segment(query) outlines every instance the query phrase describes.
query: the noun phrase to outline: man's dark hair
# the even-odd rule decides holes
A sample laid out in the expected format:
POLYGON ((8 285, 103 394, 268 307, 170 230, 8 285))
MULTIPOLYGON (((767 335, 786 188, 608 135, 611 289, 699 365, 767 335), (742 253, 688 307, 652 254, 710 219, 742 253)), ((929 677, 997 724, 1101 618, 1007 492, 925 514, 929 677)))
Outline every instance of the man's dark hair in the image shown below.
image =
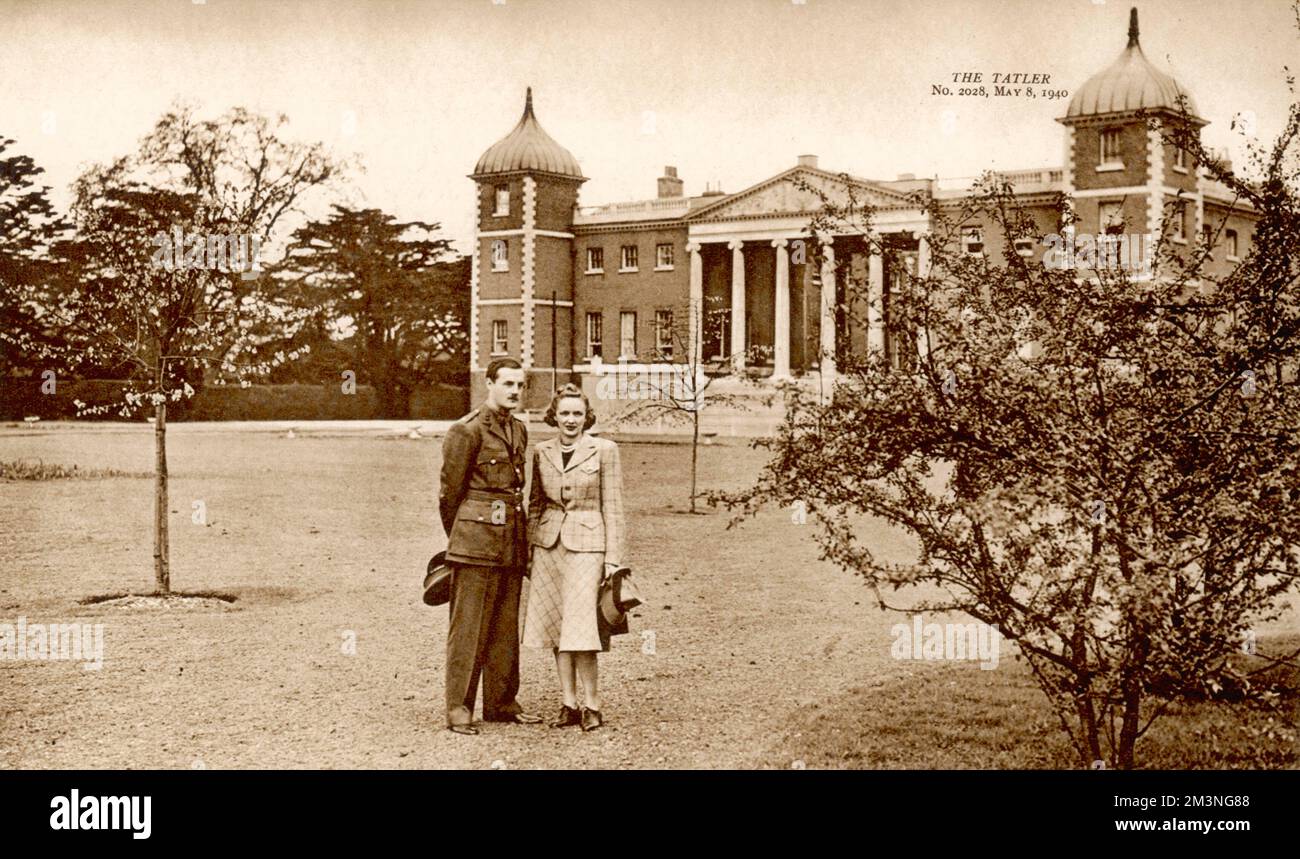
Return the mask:
POLYGON ((495 358, 488 366, 486 372, 486 377, 488 381, 495 381, 499 370, 505 368, 522 369, 522 364, 516 359, 511 357, 495 358))

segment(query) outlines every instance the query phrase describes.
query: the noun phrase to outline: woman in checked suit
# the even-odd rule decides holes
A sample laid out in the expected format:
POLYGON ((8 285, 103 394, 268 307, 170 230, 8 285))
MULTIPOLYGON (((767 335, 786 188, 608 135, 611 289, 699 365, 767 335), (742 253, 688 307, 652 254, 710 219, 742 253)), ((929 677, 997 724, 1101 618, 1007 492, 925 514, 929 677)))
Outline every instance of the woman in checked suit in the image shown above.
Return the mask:
POLYGON ((574 385, 566 385, 554 395, 544 421, 559 428, 559 435, 535 447, 528 517, 528 536, 531 549, 531 582, 524 632, 524 646, 553 650, 564 703, 552 727, 579 725, 587 732, 603 724, 597 678, 597 652, 609 650, 609 632, 597 620, 597 597, 601 581, 622 564, 624 524, 621 471, 617 446, 611 441, 586 434, 596 419, 584 395, 574 385), (579 706, 576 682, 580 679, 585 700, 579 706))

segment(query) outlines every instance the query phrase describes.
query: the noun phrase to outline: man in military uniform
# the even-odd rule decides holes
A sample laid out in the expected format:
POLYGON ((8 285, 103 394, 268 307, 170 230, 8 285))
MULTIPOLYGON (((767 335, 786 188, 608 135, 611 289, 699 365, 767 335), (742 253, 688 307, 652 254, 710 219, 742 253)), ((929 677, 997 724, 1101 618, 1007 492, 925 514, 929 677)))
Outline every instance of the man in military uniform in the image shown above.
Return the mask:
POLYGON ((453 567, 445 673, 448 729, 460 734, 477 734, 472 718, 480 674, 483 681, 483 713, 486 721, 534 724, 542 719, 524 712, 515 699, 519 686, 519 600, 528 559, 524 502, 526 425, 512 416, 520 404, 525 376, 517 359, 505 358, 492 361, 486 372, 487 398, 484 404, 452 425, 445 439, 440 480, 440 517, 449 542, 446 559, 453 567))

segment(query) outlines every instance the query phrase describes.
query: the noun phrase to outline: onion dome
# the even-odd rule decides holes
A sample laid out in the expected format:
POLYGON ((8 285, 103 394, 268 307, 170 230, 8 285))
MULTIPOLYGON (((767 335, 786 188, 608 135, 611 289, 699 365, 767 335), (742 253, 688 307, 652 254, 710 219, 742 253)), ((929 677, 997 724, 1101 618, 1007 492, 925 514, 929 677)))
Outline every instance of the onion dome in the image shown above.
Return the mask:
POLYGON ((1179 97, 1184 96, 1187 113, 1193 116, 1198 115, 1190 94, 1170 76, 1156 69, 1145 56, 1140 46, 1137 9, 1131 10, 1127 47, 1111 66, 1090 78, 1075 94, 1069 103, 1066 120, 1088 116, 1146 109, 1166 109, 1181 113, 1179 97))
POLYGON ((558 144, 540 125, 533 112, 532 95, 530 86, 527 91, 524 113, 515 127, 510 133, 487 149, 478 161, 471 176, 517 172, 538 172, 584 180, 578 162, 568 150, 558 144))

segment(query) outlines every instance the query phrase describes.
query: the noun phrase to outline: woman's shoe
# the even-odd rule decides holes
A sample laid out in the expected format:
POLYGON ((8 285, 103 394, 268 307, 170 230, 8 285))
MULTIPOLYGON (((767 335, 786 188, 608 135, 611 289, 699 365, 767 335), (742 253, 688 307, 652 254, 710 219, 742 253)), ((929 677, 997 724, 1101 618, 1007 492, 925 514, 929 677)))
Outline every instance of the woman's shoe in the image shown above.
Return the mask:
POLYGON ((581 727, 584 732, 594 730, 603 724, 603 719, 599 711, 585 707, 581 709, 581 727))
POLYGON ((559 728, 577 725, 581 724, 582 719, 580 710, 566 705, 562 705, 558 717, 549 725, 554 728, 559 728))

